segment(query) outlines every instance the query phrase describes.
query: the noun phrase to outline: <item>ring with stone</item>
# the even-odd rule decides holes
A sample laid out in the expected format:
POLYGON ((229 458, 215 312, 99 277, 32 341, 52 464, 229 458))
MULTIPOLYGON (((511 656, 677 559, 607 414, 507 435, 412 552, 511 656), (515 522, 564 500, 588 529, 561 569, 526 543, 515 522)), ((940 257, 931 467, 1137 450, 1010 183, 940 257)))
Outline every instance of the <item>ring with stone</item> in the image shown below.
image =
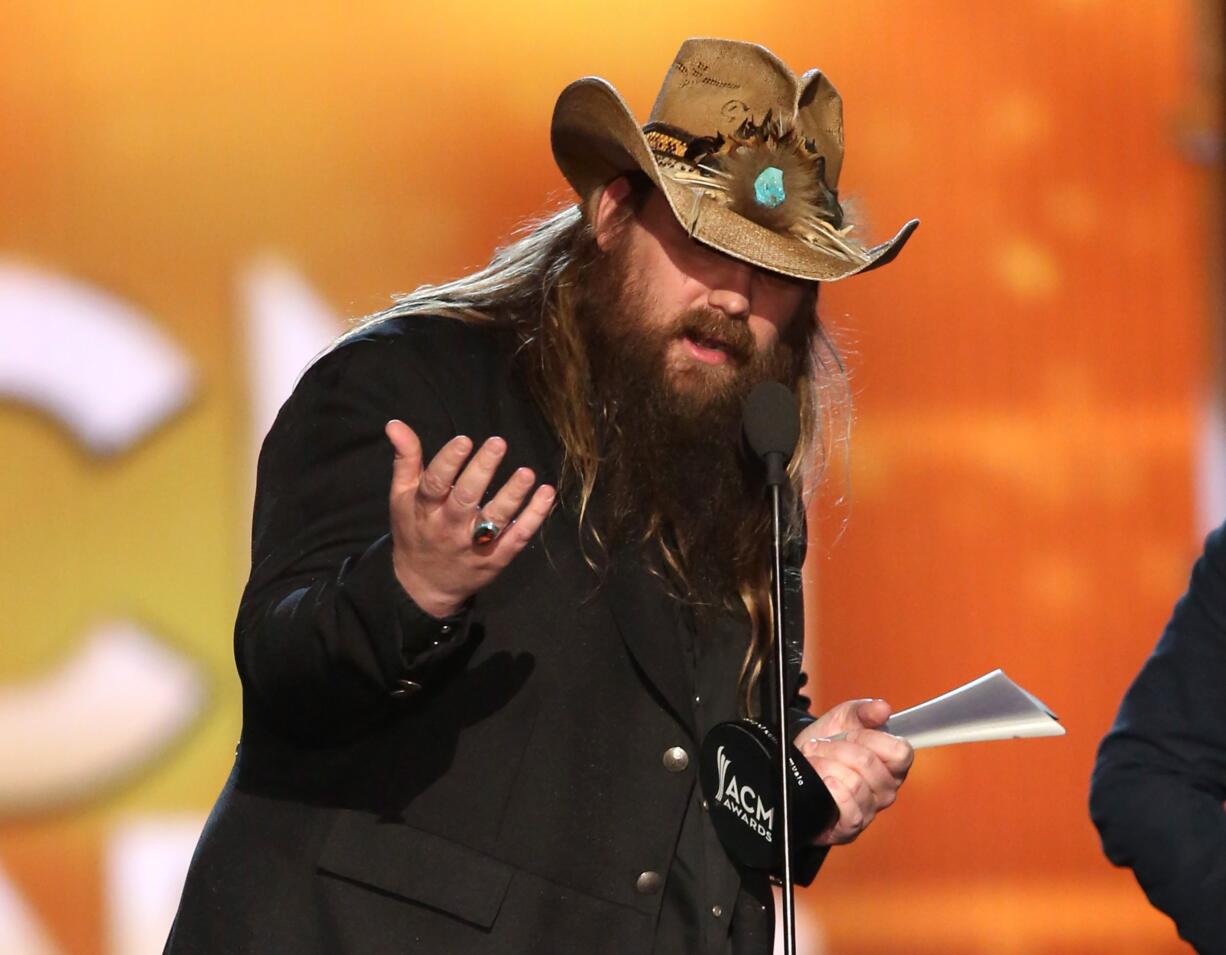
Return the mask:
POLYGON ((482 513, 478 512, 478 519, 472 530, 472 543, 479 545, 487 544, 494 541, 499 535, 501 528, 482 513))

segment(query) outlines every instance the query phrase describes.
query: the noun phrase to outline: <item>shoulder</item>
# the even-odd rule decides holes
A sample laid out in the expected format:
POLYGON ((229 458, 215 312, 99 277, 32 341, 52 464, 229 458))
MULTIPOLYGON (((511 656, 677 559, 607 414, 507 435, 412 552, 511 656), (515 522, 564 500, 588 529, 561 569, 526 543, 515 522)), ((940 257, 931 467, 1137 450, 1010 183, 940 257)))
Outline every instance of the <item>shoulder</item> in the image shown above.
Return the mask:
POLYGON ((298 388, 331 387, 343 380, 347 383, 382 386, 393 385, 407 386, 417 379, 430 384, 434 390, 446 390, 451 383, 491 377, 495 369, 506 366, 514 349, 514 333, 504 325, 424 314, 381 318, 355 329, 340 338, 313 359, 299 378, 298 388))
POLYGON ((510 330, 497 325, 427 315, 375 320, 340 337, 305 367, 280 409, 266 437, 260 460, 289 456, 296 463, 313 456, 337 457, 339 448, 386 447, 383 429, 389 419, 397 418, 412 426, 429 454, 464 427, 469 434, 474 430, 465 411, 471 402, 470 392, 483 390, 495 371, 508 366, 502 357, 510 330))
POLYGON ((513 334, 507 326, 491 321, 477 321, 424 314, 420 315, 386 317, 365 324, 342 336, 314 360, 307 371, 322 363, 368 363, 380 360, 410 360, 432 366, 449 360, 499 358, 509 347, 513 334))
POLYGON ((1226 576, 1226 524, 1222 524, 1208 534, 1204 549, 1204 557, 1206 561, 1215 567, 1219 574, 1226 576))
POLYGON ((1220 634, 1226 634, 1226 523, 1209 533, 1206 540, 1203 553, 1193 570, 1188 596, 1195 598, 1198 606, 1215 626, 1220 634))
POLYGON ((430 351, 436 349, 488 349, 497 346, 498 342, 509 335, 509 327, 494 320, 472 320, 429 314, 416 314, 404 316, 388 316, 370 321, 338 339, 337 348, 359 347, 363 344, 405 348, 418 351, 430 351))
MULTIPOLYGON (((469 321, 429 315, 384 318, 364 325, 341 338, 315 360, 300 377, 278 418, 279 433, 292 433, 296 424, 309 433, 324 427, 336 429, 342 437, 358 432, 381 443, 383 427, 390 418, 402 419, 416 431, 428 456, 454 434, 466 434, 477 440, 496 433, 521 445, 531 440, 546 449, 549 431, 521 377, 522 370, 515 357, 520 335, 510 326, 492 321, 469 321)), ((539 470, 551 452, 542 450, 534 467, 539 470)))

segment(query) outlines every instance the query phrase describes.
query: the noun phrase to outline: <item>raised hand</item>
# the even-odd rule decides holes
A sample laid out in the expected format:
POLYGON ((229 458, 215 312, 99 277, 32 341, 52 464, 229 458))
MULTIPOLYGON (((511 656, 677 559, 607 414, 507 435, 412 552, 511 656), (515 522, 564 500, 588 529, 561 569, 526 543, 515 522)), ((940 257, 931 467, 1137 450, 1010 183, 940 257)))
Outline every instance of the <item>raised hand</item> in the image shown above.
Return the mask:
POLYGON ((818 836, 817 843, 823 845, 843 844, 854 840, 872 821, 877 813, 892 805, 913 761, 914 751, 905 740, 876 729, 888 720, 892 708, 883 700, 853 700, 838 705, 801 731, 793 740, 823 780, 839 808, 840 817, 830 829, 818 836))
POLYGON ((395 451, 389 499, 395 573, 402 587, 425 612, 440 617, 456 613, 470 596, 494 579, 525 546, 550 512, 556 489, 542 484, 533 491, 537 476, 528 468, 519 468, 483 508, 477 508, 508 446, 499 436, 488 439, 469 460, 473 447, 470 438, 458 435, 446 444, 423 470, 421 444, 415 432, 401 420, 388 421, 384 430, 395 451), (489 543, 474 543, 474 527, 484 517, 501 530, 489 543))

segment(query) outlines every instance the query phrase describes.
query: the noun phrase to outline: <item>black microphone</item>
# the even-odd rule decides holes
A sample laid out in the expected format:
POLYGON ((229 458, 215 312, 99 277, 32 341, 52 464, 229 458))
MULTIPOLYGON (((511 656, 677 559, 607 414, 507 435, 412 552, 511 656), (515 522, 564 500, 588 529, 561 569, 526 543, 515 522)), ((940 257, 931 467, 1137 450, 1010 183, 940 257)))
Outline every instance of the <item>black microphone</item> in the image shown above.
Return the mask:
POLYGON ((700 759, 700 782, 707 798, 712 824, 730 857, 744 866, 778 872, 784 879, 785 952, 795 952, 795 916, 791 885, 791 848, 807 844, 838 818, 838 807, 811 765, 786 735, 786 690, 783 684, 784 654, 780 493, 787 482, 787 467, 799 440, 800 426, 797 402, 789 388, 775 381, 757 385, 744 404, 743 435, 752 452, 764 463, 772 513, 771 563, 773 592, 774 678, 763 686, 763 697, 773 697, 772 711, 783 718, 772 726, 751 719, 726 722, 713 727, 703 741, 700 759))
POLYGON ((791 390, 779 382, 768 381, 758 384, 751 392, 744 406, 743 429, 746 440, 752 450, 765 465, 767 485, 777 487, 787 482, 786 467, 799 441, 800 427, 798 404, 791 390))

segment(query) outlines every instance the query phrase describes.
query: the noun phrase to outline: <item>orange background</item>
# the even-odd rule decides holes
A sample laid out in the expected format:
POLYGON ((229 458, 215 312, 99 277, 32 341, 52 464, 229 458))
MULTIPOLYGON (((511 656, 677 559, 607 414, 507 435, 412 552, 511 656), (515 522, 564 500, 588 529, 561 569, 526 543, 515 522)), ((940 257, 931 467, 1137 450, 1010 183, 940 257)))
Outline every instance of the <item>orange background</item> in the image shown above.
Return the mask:
MULTIPOLYGON (((842 194, 858 197, 874 240, 916 215, 924 224, 895 265, 824 291, 824 310, 850 360, 857 409, 848 467, 836 467, 813 516, 809 662, 821 704, 871 694, 906 707, 999 666, 1061 714, 1068 737, 922 751, 900 801, 854 847, 837 850, 801 902, 803 951, 839 953, 1159 953, 1187 951, 1131 880, 1102 859, 1085 807, 1093 750, 1184 585, 1205 525, 1224 516, 1196 512, 1197 460, 1215 370, 1218 264, 1216 168, 1197 149, 1217 132, 1218 22, 1209 3, 1037 0, 1024 6, 963 2, 564 4, 218 2, 187 6, 131 0, 70 5, 0 1, 0 259, 69 277, 138 305, 191 361, 196 383, 190 404, 122 454, 102 458, 83 449, 53 418, 12 397, 1 402, 0 563, 6 633, 0 644, 0 701, 65 665, 83 629, 110 615, 138 619, 203 673, 208 702, 187 731, 137 770, 52 804, 0 811, 0 875, 60 953, 116 953, 108 862, 113 832, 137 819, 202 818, 227 772, 240 722, 229 632, 243 580, 251 494, 251 380, 244 275, 271 256, 295 273, 341 321, 382 307, 390 293, 471 270, 524 218, 568 197, 548 150, 548 117, 559 89, 583 73, 607 76, 643 117, 681 38, 704 33, 762 41, 798 71, 820 65, 844 95, 848 131, 842 194)), ((39 334, 38 325, 0 313, 0 338, 39 334)), ((124 950, 159 951, 160 937, 124 950)), ((82 734, 106 732, 105 713, 82 734)))

